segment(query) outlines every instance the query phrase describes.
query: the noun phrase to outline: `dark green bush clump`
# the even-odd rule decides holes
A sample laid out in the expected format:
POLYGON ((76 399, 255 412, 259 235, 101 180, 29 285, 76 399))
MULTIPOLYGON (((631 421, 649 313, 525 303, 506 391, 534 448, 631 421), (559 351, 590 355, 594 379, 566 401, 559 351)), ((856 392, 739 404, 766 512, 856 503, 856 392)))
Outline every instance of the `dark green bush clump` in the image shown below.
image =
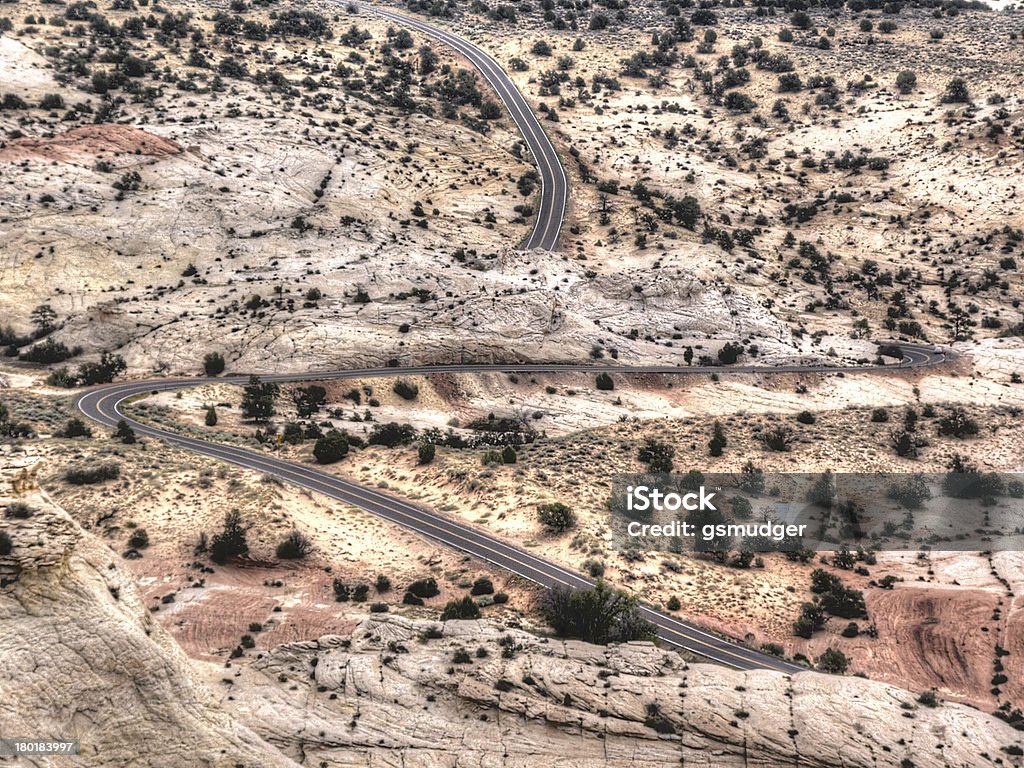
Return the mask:
POLYGON ((108 463, 94 467, 68 470, 64 476, 65 481, 74 485, 90 485, 116 479, 120 476, 120 466, 113 463, 108 463))

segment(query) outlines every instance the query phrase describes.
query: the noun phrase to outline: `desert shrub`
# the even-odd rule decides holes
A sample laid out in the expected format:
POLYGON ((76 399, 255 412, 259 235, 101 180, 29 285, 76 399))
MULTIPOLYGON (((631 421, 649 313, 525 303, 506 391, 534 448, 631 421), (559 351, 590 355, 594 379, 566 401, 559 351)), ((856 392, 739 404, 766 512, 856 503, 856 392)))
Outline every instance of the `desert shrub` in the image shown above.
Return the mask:
POLYGON ((327 393, 324 387, 317 385, 311 385, 309 386, 296 388, 292 393, 292 399, 296 409, 297 415, 301 418, 308 418, 314 415, 323 407, 326 402, 327 393))
POLYGON ((7 506, 4 512, 4 517, 11 519, 30 519, 35 514, 35 510, 25 502, 14 502, 7 506))
POLYGON ((418 448, 418 463, 421 465, 426 465, 431 463, 435 459, 436 453, 436 446, 432 443, 423 443, 418 448))
POLYGON ((5 531, 0 531, 0 557, 5 557, 11 554, 13 548, 13 544, 9 534, 5 531))
POLYGON ((349 586, 339 578, 334 578, 332 582, 332 588, 336 602, 348 602, 351 597, 351 590, 349 586))
POLYGON ((218 415, 215 407, 211 405, 206 408, 204 420, 206 426, 216 426, 218 422, 218 415))
POLYGON ((943 436, 951 436, 960 439, 977 435, 979 431, 979 426, 977 422, 966 414, 963 408, 955 407, 944 417, 938 421, 938 435, 943 436))
POLYGON ((648 470, 653 473, 670 473, 673 468, 673 460, 675 449, 667 444, 651 438, 646 438, 644 445, 638 450, 638 460, 648 465, 648 470))
POLYGON ((74 485, 90 485, 116 479, 120 476, 120 466, 114 463, 108 463, 92 467, 73 469, 67 471, 64 476, 65 481, 74 485))
POLYGON ((813 632, 823 628, 825 621, 825 613, 821 606, 815 603, 806 602, 801 605, 801 612, 798 618, 794 623, 793 627, 793 631, 796 636, 806 639, 812 638, 813 632))
POLYGON ((672 611, 678 611, 681 607, 681 601, 677 596, 673 596, 669 598, 666 604, 667 610, 672 611))
POLYGON ((275 402, 279 392, 279 387, 276 383, 262 382, 257 375, 252 375, 244 389, 241 407, 243 417, 256 421, 266 421, 275 415, 275 402))
POLYGON ((393 384, 393 391, 403 399, 408 401, 412 401, 418 396, 419 390, 416 384, 399 379, 393 384))
POLYGON ((431 598, 437 596, 440 592, 435 578, 427 578, 412 582, 407 588, 408 593, 420 598, 431 598))
POLYGON ((79 383, 85 386, 89 386, 97 384, 110 383, 114 378, 127 370, 127 366, 124 360, 120 355, 104 352, 99 362, 81 364, 78 369, 77 378, 79 383))
POLYGON ((390 591, 392 587, 392 583, 389 577, 380 573, 376 578, 374 587, 378 593, 385 593, 390 591))
POLYGON ((492 581, 487 577, 480 577, 474 581, 469 594, 475 596, 494 594, 494 587, 492 581))
POLYGON ((64 427, 55 433, 56 437, 71 438, 84 437, 91 438, 93 435, 92 429, 76 416, 67 421, 64 427))
POLYGON ((368 443, 372 445, 382 445, 386 447, 394 447, 411 443, 415 437, 416 432, 415 428, 408 424, 399 424, 395 422, 389 422, 385 424, 375 424, 368 439, 368 443))
POLYGON ((691 16, 690 20, 692 24, 703 26, 709 26, 717 24, 718 18, 715 12, 707 8, 698 8, 691 16))
POLYGON ((385 613, 389 611, 389 605, 384 602, 375 602, 370 605, 370 609, 369 609, 371 613, 385 613))
POLYGON ((312 552, 313 546, 309 538, 297 529, 293 529, 278 545, 276 549, 276 554, 279 559, 302 559, 308 556, 312 552))
POLYGON ((829 648, 816 659, 817 668, 822 671, 835 674, 843 674, 847 669, 849 665, 849 658, 842 652, 833 648, 829 648))
POLYGON ((117 427, 112 436, 124 444, 134 444, 138 441, 133 428, 123 419, 118 422, 117 427))
POLYGON ((64 366, 50 372, 45 381, 48 386, 64 388, 72 388, 76 386, 77 382, 76 376, 70 372, 66 366, 64 366))
POLYGON ((922 475, 918 474, 913 474, 891 484, 887 490, 887 497, 895 501, 907 509, 913 510, 921 508, 932 496, 927 484, 922 475))
POLYGON ((921 693, 917 698, 918 703, 925 707, 934 708, 938 706, 938 700, 934 690, 929 690, 921 693))
POLYGON ((656 628, 640 614, 637 600, 620 591, 611 589, 601 580, 591 589, 572 589, 564 587, 556 587, 543 594, 540 600, 540 611, 559 636, 578 638, 591 643, 602 644, 654 638, 656 628))
POLYGON ((821 606, 825 611, 834 616, 850 619, 867 617, 867 612, 863 593, 855 589, 837 585, 822 595, 821 606))
POLYGON ((482 615, 479 607, 471 597, 467 596, 459 600, 452 600, 447 603, 442 613, 441 618, 442 621, 455 620, 466 620, 477 619, 482 615))
POLYGON ((332 429, 318 439, 314 445, 313 453, 318 463, 323 464, 335 463, 345 457, 349 450, 349 441, 344 434, 332 429))
POLYGON ((218 376, 226 369, 226 362, 224 356, 219 352, 210 352, 205 355, 203 363, 204 371, 207 376, 218 376))
POLYGON ((945 90, 941 98, 941 103, 967 103, 971 101, 968 87, 966 81, 962 78, 957 77, 952 79, 948 82, 945 90))
POLYGON ((726 95, 723 101, 724 106, 731 111, 740 112, 751 112, 756 106, 756 102, 748 95, 740 91, 729 91, 726 95))
POLYGON ((871 414, 871 422, 876 423, 884 423, 889 421, 889 416, 888 411, 884 408, 875 408, 871 414))
POLYGON ((713 434, 708 444, 709 450, 709 454, 713 457, 717 457, 722 455, 728 443, 724 433, 724 429, 719 421, 715 420, 713 427, 713 434))
POLYGON ((917 84, 917 76, 913 71, 907 70, 900 71, 896 78, 896 85, 899 91, 903 94, 908 94, 913 91, 917 84))
POLYGON ((27 350, 19 354, 19 359, 29 362, 44 364, 49 364, 61 362, 81 353, 81 347, 70 348, 65 344, 48 337, 46 340, 31 347, 27 350))
POLYGON ((809 425, 813 424, 817 421, 815 415, 811 412, 806 410, 799 413, 796 417, 796 421, 802 424, 809 425))
POLYGON ((608 373, 599 373, 596 378, 596 387, 598 390, 609 391, 614 390, 614 382, 608 373))
POLYGON ((563 503, 559 502, 538 504, 537 511, 538 519, 543 527, 548 531, 554 533, 561 533, 574 527, 577 521, 576 516, 572 509, 563 503))
POLYGON ((128 545, 134 549, 142 549, 148 547, 150 544, 148 533, 145 528, 139 528, 134 530, 128 540, 128 545))
POLYGON ((777 426, 761 433, 756 437, 766 449, 777 452, 785 452, 790 450, 793 436, 792 431, 788 427, 782 426, 777 426))

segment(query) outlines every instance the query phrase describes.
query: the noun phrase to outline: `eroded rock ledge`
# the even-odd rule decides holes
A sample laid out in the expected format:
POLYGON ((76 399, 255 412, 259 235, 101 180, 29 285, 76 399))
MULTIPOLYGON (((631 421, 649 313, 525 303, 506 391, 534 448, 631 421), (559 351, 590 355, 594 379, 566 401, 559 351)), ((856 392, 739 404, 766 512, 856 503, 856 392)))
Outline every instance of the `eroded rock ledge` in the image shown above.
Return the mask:
POLYGON ((992 717, 962 705, 920 706, 909 692, 876 681, 811 673, 739 672, 708 664, 686 664, 678 655, 641 643, 608 648, 541 638, 481 622, 429 623, 388 616, 365 621, 350 638, 326 636, 314 641, 279 646, 250 667, 233 670, 220 682, 241 720, 290 755, 311 765, 549 766, 625 765, 634 761, 663 766, 823 766, 916 768, 1018 764, 1004 748, 1020 744, 1020 733, 992 717))

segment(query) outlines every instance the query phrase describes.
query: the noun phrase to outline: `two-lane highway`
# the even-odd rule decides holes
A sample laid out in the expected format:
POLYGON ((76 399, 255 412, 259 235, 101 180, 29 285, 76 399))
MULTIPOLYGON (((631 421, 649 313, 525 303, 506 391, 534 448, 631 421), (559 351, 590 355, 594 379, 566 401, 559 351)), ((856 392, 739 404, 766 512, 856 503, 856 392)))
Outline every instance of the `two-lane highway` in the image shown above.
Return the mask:
POLYGON ((509 77, 493 58, 478 47, 443 29, 432 26, 417 19, 382 8, 359 4, 358 7, 438 40, 461 54, 479 70, 502 102, 520 131, 535 160, 541 183, 541 193, 533 229, 522 245, 524 249, 556 250, 564 215, 568 193, 568 181, 557 153, 526 100, 509 77))
MULTIPOLYGON (((82 392, 76 399, 76 408, 89 418, 111 428, 123 419, 141 436, 159 439, 180 448, 259 472, 271 474, 287 482, 365 510, 437 542, 466 553, 547 587, 559 586, 584 587, 593 583, 577 572, 527 552, 430 509, 310 467, 259 452, 203 440, 146 424, 124 415, 121 406, 128 399, 155 392, 179 389, 213 382, 245 384, 248 376, 233 376, 221 378, 160 379, 117 383, 82 392)), ((826 366, 740 367, 707 367, 576 365, 487 364, 383 368, 264 376, 265 382, 320 381, 356 378, 441 373, 473 374, 487 372, 617 374, 626 376, 644 374, 687 375, 734 372, 739 373, 880 373, 893 370, 881 367, 857 369, 826 366)), ((745 647, 645 606, 644 615, 657 626, 660 639, 668 646, 682 648, 712 660, 740 669, 764 668, 793 673, 803 668, 745 647)), ((899 368, 916 368, 943 362, 945 355, 930 348, 904 345, 905 356, 899 368)))

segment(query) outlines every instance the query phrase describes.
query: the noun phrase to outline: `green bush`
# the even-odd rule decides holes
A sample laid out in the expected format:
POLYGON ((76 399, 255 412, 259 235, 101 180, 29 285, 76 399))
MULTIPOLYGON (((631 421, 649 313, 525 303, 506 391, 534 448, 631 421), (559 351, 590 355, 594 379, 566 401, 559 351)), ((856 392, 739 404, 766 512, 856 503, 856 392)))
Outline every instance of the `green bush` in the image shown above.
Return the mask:
POLYGON ((576 516, 570 507, 560 502, 553 502, 538 505, 538 518, 543 527, 548 531, 554 533, 561 533, 576 526, 577 521, 576 516))
POLYGON ((640 614, 637 600, 620 591, 611 589, 600 579, 595 587, 588 589, 553 588, 542 595, 540 602, 540 611, 559 636, 578 638, 590 643, 602 644, 654 638, 657 629, 640 614))
POLYGON ((74 485, 90 485, 116 479, 120 476, 120 466, 113 463, 107 463, 95 467, 74 469, 67 471, 64 476, 65 481, 74 485))
POLYGON ((421 465, 426 465, 431 463, 435 459, 436 453, 436 446, 432 443, 423 443, 418 448, 418 463, 421 465))
POLYGON ((407 591, 414 596, 421 598, 431 598, 437 596, 440 592, 436 581, 433 577, 415 581, 408 586, 407 591))
POLYGON ((292 560, 305 558, 312 552, 313 546, 309 538, 302 533, 298 529, 293 529, 278 545, 276 549, 276 554, 279 559, 288 559, 292 560))
POLYGON ((117 428, 113 435, 114 438, 125 444, 135 444, 137 440, 136 434, 130 425, 123 419, 118 422, 117 428))
POLYGON ((64 428, 55 433, 56 437, 71 438, 84 437, 91 438, 93 435, 92 429, 76 416, 67 421, 64 428))
POLYGON ((219 352, 210 352, 205 355, 203 363, 204 371, 207 376, 218 376, 226 369, 226 362, 224 356, 219 352))
POLYGON ((847 669, 849 665, 849 658, 842 652, 833 648, 829 648, 817 658, 817 667, 822 671, 835 674, 843 674, 847 669))
POLYGON ((349 450, 349 443, 347 437, 336 430, 332 429, 318 439, 314 445, 313 454, 319 464, 335 463, 345 457, 349 450))
POLYGON ((368 443, 372 445, 382 445, 386 447, 394 447, 411 443, 415 439, 416 433, 415 428, 408 424, 399 424, 395 422, 390 422, 385 424, 375 424, 368 439, 368 443))
POLYGON ((403 399, 409 401, 415 400, 419 393, 419 387, 415 384, 399 379, 393 384, 393 391, 403 399))
POLYGON ((442 621, 455 620, 466 620, 477 619, 482 615, 479 607, 471 597, 467 596, 459 600, 452 600, 447 603, 442 613, 441 618, 442 621))
POLYGON ((492 581, 487 577, 480 577, 473 582, 470 594, 475 596, 494 594, 494 587, 492 581))

